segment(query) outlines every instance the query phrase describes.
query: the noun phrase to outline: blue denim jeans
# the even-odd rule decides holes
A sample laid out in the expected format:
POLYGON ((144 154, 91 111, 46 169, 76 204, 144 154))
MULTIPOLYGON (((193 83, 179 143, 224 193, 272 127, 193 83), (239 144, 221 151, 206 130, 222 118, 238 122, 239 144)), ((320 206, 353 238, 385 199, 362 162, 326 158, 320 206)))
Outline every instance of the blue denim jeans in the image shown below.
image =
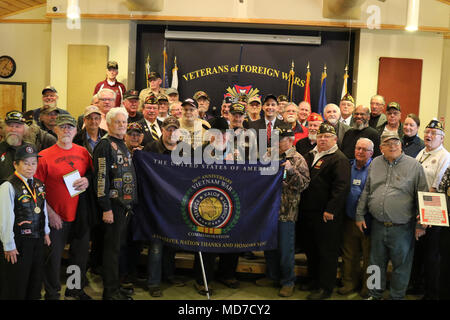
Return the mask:
POLYGON ((368 290, 371 296, 377 298, 381 298, 386 287, 386 276, 388 263, 390 259, 392 263, 392 271, 390 283, 390 298, 394 300, 403 299, 405 295, 408 285, 413 261, 415 237, 415 222, 413 218, 409 223, 402 225, 396 225, 389 227, 384 226, 384 224, 374 219, 371 234, 371 245, 370 260, 369 264, 379 266, 381 273, 381 289, 374 289, 368 290))
POLYGON ((278 282, 279 281, 282 286, 294 286, 296 277, 294 272, 295 262, 295 222, 284 222, 278 221, 278 249, 275 250, 265 251, 264 254, 266 261, 266 274, 268 278, 278 282))
POLYGON ((150 243, 148 255, 148 262, 147 266, 148 274, 148 286, 159 286, 162 280, 163 274, 165 278, 170 278, 174 277, 175 269, 175 255, 176 251, 170 247, 164 246, 162 241, 159 239, 153 239, 150 243))

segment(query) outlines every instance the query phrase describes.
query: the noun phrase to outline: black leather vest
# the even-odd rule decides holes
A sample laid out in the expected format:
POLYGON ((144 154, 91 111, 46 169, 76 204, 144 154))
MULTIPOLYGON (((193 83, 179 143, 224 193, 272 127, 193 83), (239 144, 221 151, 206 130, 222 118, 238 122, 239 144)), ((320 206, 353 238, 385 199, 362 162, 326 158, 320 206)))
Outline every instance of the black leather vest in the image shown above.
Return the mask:
POLYGON ((13 228, 15 236, 31 238, 39 238, 44 236, 45 216, 44 212, 45 196, 45 187, 43 183, 34 177, 35 190, 37 199, 37 203, 35 203, 33 198, 26 186, 16 175, 12 175, 8 180, 12 185, 15 191, 14 208, 15 219, 13 228), (39 209, 39 213, 35 212, 36 205, 39 209))
POLYGON ((128 209, 131 209, 133 203, 136 202, 137 196, 136 177, 134 167, 131 156, 131 154, 123 141, 106 136, 105 138, 109 141, 111 145, 113 164, 110 173, 110 192, 109 196, 111 200, 120 202, 122 206, 128 209))

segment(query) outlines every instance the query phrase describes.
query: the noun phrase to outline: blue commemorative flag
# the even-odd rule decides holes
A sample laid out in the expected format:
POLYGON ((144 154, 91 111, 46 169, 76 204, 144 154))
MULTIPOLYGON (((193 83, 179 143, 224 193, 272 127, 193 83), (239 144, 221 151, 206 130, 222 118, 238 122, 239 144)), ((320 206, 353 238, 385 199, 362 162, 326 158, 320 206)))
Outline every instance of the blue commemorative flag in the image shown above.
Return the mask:
POLYGON ((175 164, 169 155, 140 151, 136 151, 133 157, 139 188, 139 203, 135 208, 133 223, 134 239, 146 241, 157 238, 162 240, 165 244, 189 251, 216 252, 229 252, 271 250, 277 248, 277 236, 278 216, 281 202, 282 172, 277 166, 274 174, 260 174, 265 170, 274 169, 274 164, 175 164))

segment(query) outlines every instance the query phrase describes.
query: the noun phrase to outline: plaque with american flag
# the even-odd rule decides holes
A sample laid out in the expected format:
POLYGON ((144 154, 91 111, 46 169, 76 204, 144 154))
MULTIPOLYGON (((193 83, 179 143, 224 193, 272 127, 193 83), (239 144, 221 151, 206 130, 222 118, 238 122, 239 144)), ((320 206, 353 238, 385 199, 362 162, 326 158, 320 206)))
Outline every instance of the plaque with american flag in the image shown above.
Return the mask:
POLYGON ((444 226, 449 226, 449 219, 446 202, 445 195, 446 194, 440 193, 422 192, 418 192, 419 204, 420 216, 420 220, 421 224, 427 225, 444 226))

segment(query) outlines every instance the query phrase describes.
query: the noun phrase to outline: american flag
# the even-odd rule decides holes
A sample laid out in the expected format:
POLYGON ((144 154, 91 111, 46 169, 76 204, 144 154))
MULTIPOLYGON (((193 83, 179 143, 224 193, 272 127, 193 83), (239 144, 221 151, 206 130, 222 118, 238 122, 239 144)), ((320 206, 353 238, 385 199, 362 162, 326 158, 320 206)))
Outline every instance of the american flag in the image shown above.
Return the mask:
POLYGON ((441 206, 440 196, 430 196, 424 195, 423 197, 424 205, 429 206, 441 206))

